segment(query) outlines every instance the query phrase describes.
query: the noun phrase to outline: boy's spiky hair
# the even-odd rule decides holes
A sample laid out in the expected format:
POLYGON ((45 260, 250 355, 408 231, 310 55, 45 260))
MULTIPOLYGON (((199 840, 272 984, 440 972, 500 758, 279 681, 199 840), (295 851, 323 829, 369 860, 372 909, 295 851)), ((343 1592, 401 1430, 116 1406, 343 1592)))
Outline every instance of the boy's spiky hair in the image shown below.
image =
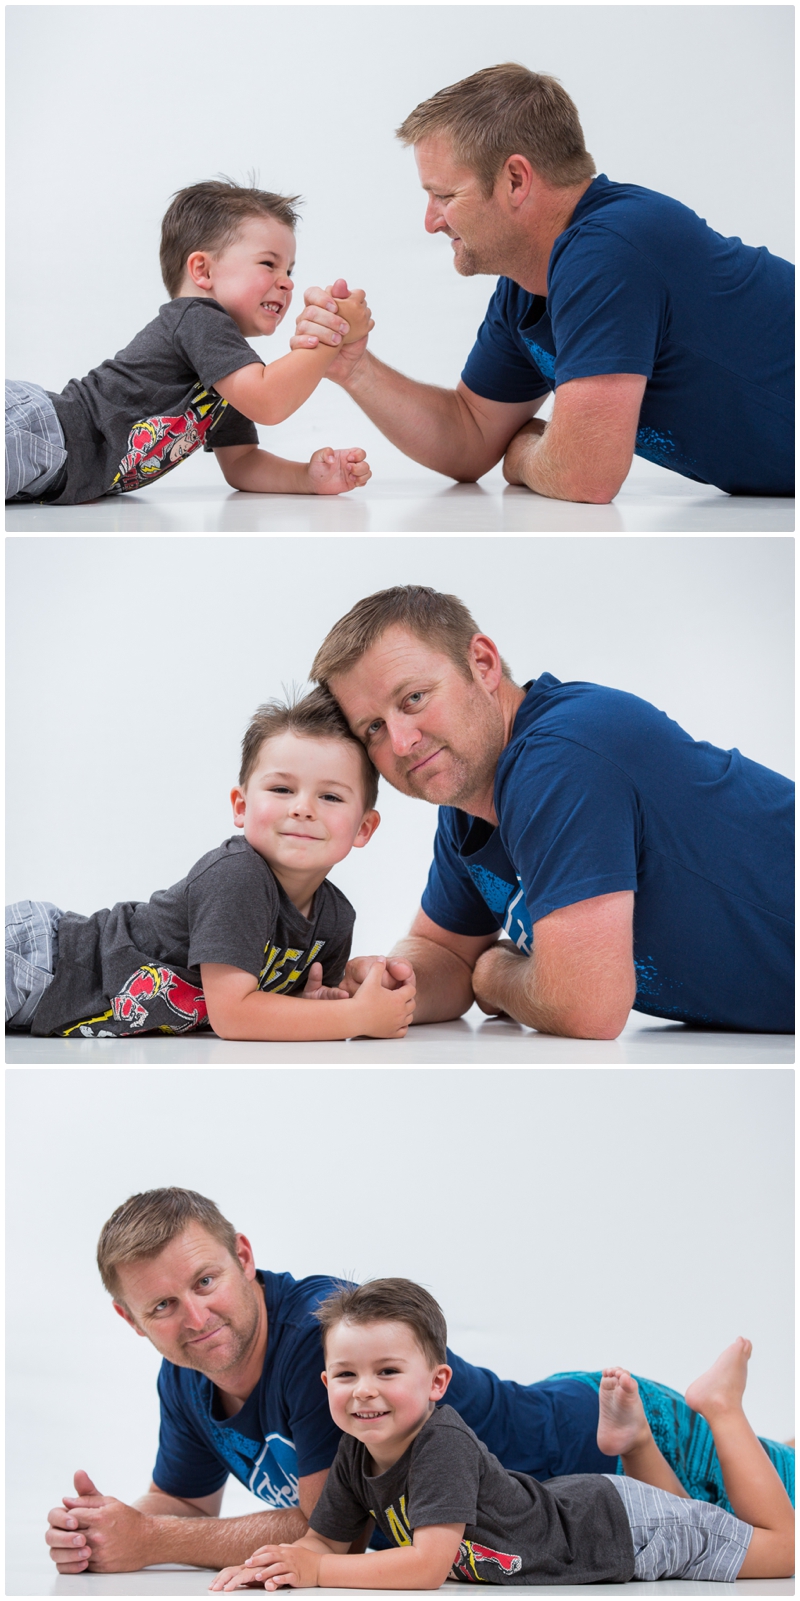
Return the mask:
POLYGON ((304 697, 290 696, 285 700, 272 699, 258 708, 251 719, 242 742, 242 757, 238 787, 244 788, 254 769, 261 749, 265 741, 285 732, 290 732, 302 737, 339 740, 352 744, 359 752, 362 769, 365 812, 374 809, 377 799, 379 775, 364 746, 351 731, 337 703, 327 689, 319 686, 304 697))
POLYGON ((421 1286, 404 1278, 387 1278, 369 1281, 359 1286, 344 1284, 316 1307, 314 1315, 321 1326, 323 1343, 329 1330, 340 1322, 360 1325, 389 1322, 404 1323, 411 1328, 421 1349, 433 1367, 447 1362, 447 1328, 443 1312, 431 1294, 421 1286))
POLYGON ((254 184, 241 186, 229 179, 221 177, 195 184, 176 192, 162 222, 160 257, 162 277, 170 298, 175 298, 182 282, 188 256, 199 249, 215 255, 232 242, 247 218, 269 216, 294 231, 298 220, 297 206, 300 196, 287 197, 257 188, 254 184))

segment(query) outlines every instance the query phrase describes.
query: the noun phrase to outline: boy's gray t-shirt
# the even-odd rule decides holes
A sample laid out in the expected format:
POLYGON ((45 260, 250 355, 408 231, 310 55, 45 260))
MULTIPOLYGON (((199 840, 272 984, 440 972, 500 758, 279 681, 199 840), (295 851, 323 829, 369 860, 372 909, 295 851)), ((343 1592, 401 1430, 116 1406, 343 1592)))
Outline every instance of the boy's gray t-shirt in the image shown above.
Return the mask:
POLYGON ((396 1546, 410 1545, 413 1531, 424 1526, 465 1523, 464 1534, 449 1578, 465 1581, 507 1585, 622 1583, 634 1578, 634 1549, 629 1524, 621 1498, 602 1474, 573 1475, 540 1482, 523 1473, 507 1471, 449 1405, 438 1407, 400 1460, 383 1475, 371 1476, 365 1471, 370 1464, 366 1447, 349 1435, 343 1436, 320 1498, 310 1516, 310 1528, 332 1540, 352 1542, 369 1516, 396 1546))
POLYGON ((107 495, 139 490, 175 467, 201 445, 208 451, 223 446, 258 443, 256 425, 223 400, 214 389, 215 382, 249 364, 264 365, 226 310, 212 298, 180 297, 162 306, 158 314, 125 348, 80 379, 72 379, 60 393, 49 392, 64 435, 68 461, 49 498, 56 504, 78 504, 107 495))
POLYGON ((182 881, 142 902, 120 903, 87 917, 67 911, 59 922, 57 970, 32 1019, 31 1034, 85 1037, 116 1037, 150 1032, 179 1033, 208 1026, 199 964, 218 963, 237 967, 257 977, 260 991, 295 995, 304 989, 311 962, 321 961, 325 985, 336 985, 342 977, 351 946, 355 912, 343 893, 326 879, 316 891, 309 919, 304 918, 280 886, 266 861, 240 836, 234 836, 201 858, 182 881))

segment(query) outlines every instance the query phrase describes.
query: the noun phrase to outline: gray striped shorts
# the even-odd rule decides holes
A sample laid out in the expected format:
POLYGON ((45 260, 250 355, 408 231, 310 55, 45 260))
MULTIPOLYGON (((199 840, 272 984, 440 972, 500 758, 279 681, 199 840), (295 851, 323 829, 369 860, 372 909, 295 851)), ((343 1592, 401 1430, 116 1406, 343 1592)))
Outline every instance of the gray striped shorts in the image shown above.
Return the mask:
POLYGON ((743 1562, 753 1533, 752 1527, 733 1516, 718 1505, 678 1496, 622 1475, 605 1475, 621 1495, 630 1523, 635 1555, 634 1577, 638 1580, 655 1580, 669 1578, 731 1582, 736 1578, 743 1562))
POLYGON ((64 437, 54 406, 45 390, 38 385, 24 381, 5 380, 5 437, 6 453, 5 500, 9 501, 23 495, 25 499, 36 499, 55 480, 67 458, 64 437))
POLYGON ((53 903, 25 900, 6 906, 6 1024, 14 1028, 28 1027, 44 993, 53 980, 58 954, 58 927, 63 913, 53 903))

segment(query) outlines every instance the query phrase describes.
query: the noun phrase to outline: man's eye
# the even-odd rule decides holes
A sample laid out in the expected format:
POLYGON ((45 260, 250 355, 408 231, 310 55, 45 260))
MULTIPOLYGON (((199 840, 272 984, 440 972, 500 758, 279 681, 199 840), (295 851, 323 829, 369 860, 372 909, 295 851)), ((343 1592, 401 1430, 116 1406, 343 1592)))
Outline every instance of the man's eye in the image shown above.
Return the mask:
POLYGON ((382 724, 382 720, 377 719, 367 727, 366 734, 368 738, 373 737, 377 734, 382 724))
POLYGON ((167 1300, 158 1303, 153 1309, 153 1314, 156 1314, 165 1309, 168 1304, 167 1300))
POLYGON ((419 703, 423 696, 423 692, 413 692, 406 697, 406 703, 415 705, 419 703))
POLYGON ((198 1282, 199 1286, 210 1286, 213 1282, 213 1275, 207 1274, 202 1276, 198 1282))

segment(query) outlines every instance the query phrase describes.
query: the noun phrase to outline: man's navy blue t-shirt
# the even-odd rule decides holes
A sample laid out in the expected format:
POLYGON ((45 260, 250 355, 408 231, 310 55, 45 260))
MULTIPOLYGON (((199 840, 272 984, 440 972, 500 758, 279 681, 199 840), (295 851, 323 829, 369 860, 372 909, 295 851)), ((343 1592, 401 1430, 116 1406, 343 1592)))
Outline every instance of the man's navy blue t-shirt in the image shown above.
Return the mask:
MULTIPOLYGON (((234 1418, 224 1418, 216 1402, 213 1382, 194 1370, 163 1362, 158 1382, 161 1411, 159 1451, 152 1478, 162 1491, 180 1497, 199 1498, 221 1489, 230 1473, 272 1509, 298 1506, 298 1479, 331 1466, 341 1435, 330 1416, 327 1394, 320 1377, 323 1361, 320 1329, 312 1313, 321 1300, 340 1286, 341 1281, 316 1275, 296 1281, 289 1273, 258 1272, 265 1294, 268 1319, 267 1351, 261 1381, 234 1418)), ((596 1449, 597 1395, 589 1385, 573 1379, 554 1379, 527 1386, 501 1380, 488 1369, 477 1368, 448 1351, 453 1377, 446 1398, 506 1467, 544 1478, 579 1472, 615 1472, 616 1462, 596 1449)))
POLYGON ((546 672, 529 686, 497 766, 494 794, 497 827, 452 808, 440 807, 434 857, 421 907, 436 924, 457 934, 480 935, 501 929, 526 954, 533 952, 535 923, 558 908, 610 893, 634 890, 635 1009, 644 1013, 719 1028, 774 1032, 793 1031, 793 782, 741 755, 694 739, 657 708, 633 695, 584 682, 562 683, 546 672))
POLYGON ((636 373, 647 377, 634 452, 660 465, 733 494, 791 495, 794 491, 794 268, 788 261, 715 232, 689 208, 659 193, 597 176, 582 197, 566 230, 555 239, 549 263, 547 297, 533 295, 508 278, 500 278, 461 378, 470 390, 490 400, 509 403, 532 400, 573 379, 613 373, 636 373))

